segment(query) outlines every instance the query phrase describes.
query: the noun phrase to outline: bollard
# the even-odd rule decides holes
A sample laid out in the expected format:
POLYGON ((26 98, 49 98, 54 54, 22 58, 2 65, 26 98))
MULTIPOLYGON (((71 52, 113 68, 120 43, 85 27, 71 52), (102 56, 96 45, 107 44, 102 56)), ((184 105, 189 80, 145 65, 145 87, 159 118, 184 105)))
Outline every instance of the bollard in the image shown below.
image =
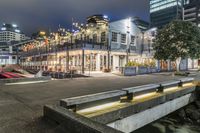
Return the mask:
POLYGON ((157 89, 158 94, 159 93, 163 93, 164 92, 164 88, 161 83, 160 85, 157 89))
POLYGON ((120 100, 121 103, 130 102, 133 100, 133 93, 129 93, 127 92, 126 96, 121 97, 120 100))
POLYGON ((180 83, 178 83, 178 87, 183 87, 183 83, 180 79, 180 83))

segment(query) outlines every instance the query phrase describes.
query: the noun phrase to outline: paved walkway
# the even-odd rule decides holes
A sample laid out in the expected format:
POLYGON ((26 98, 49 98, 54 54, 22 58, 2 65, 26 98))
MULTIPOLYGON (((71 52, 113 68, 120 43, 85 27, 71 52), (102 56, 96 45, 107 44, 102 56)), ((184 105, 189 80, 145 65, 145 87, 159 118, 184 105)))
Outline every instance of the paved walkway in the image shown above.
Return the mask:
POLYGON ((61 128, 57 127, 53 124, 49 124, 42 119, 43 107, 46 104, 53 104, 57 103, 60 99, 70 97, 78 96, 112 90, 141 85, 151 83, 156 83, 176 78, 179 78, 170 76, 172 75, 153 74, 151 75, 144 75, 132 77, 124 77, 118 76, 91 78, 80 79, 66 80, 56 80, 45 83, 19 85, 1 86, 0 89, 0 133, 64 133, 61 128))
POLYGON ((111 73, 105 73, 101 71, 97 71, 93 72, 86 71, 84 75, 86 76, 95 77, 118 77, 118 75, 111 73))

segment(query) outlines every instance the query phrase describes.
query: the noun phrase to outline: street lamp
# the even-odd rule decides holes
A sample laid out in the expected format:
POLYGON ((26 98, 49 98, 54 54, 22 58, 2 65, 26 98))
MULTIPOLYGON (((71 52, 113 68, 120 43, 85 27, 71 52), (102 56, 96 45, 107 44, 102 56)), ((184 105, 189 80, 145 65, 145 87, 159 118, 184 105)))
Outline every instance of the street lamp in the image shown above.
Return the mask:
POLYGON ((129 60, 130 46, 130 35, 131 21, 131 17, 130 17, 126 20, 127 30, 127 35, 128 33, 127 40, 127 47, 126 54, 127 52, 126 61, 127 64, 129 60))

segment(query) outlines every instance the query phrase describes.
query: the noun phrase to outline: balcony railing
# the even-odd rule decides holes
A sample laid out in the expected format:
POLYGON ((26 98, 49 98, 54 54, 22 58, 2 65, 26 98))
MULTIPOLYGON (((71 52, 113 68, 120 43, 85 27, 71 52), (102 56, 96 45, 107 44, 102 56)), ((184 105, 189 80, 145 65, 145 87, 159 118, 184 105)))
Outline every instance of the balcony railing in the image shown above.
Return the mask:
POLYGON ((95 50, 107 50, 108 48, 108 46, 104 43, 98 43, 87 41, 77 41, 76 39, 75 43, 71 44, 73 43, 65 43, 62 45, 56 44, 58 45, 47 45, 43 47, 40 47, 29 50, 26 52, 21 52, 21 55, 24 57, 29 56, 40 55, 53 53, 65 51, 70 50, 78 50, 82 49, 95 50))

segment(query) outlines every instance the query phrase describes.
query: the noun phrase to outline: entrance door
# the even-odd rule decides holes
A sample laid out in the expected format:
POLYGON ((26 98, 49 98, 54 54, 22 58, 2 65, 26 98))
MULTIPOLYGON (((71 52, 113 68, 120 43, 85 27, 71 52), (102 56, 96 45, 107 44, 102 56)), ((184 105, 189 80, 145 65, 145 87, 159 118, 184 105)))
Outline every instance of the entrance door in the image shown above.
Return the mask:
POLYGON ((123 61, 125 57, 126 56, 120 55, 119 58, 119 67, 123 67, 123 61))

